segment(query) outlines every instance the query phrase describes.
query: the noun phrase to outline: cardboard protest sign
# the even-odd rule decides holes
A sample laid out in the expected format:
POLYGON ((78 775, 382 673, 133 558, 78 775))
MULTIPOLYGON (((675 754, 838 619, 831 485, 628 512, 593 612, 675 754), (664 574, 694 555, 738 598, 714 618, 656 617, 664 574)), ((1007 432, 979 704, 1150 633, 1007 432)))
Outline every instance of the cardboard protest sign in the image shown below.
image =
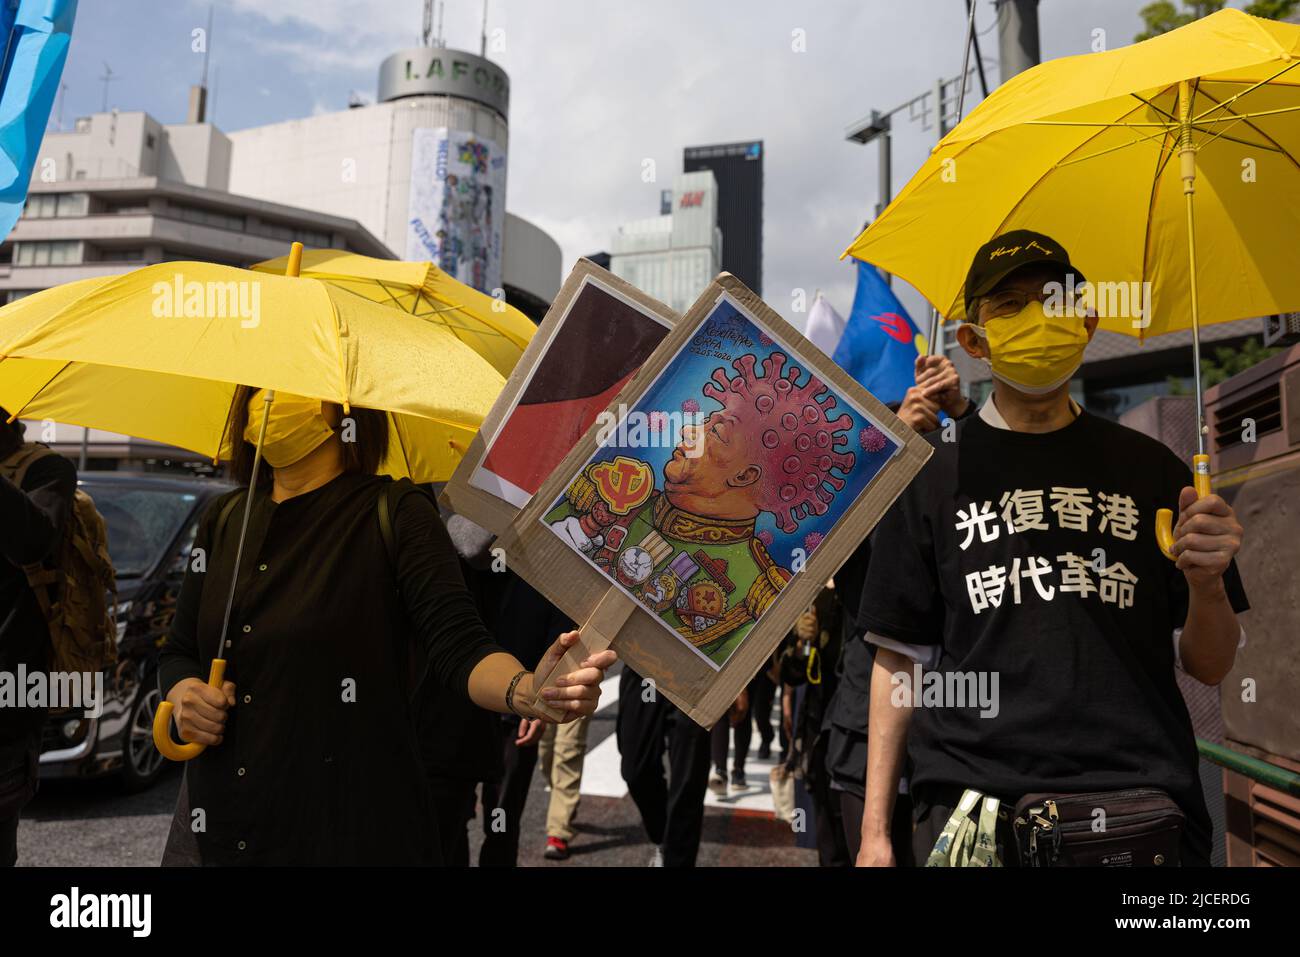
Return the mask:
POLYGON ((563 670, 612 643, 622 658, 697 722, 708 727, 727 709, 833 574, 930 456, 930 447, 734 277, 724 273, 711 285, 555 469, 499 541, 512 567, 582 626, 582 641, 563 670))
POLYGON ((455 511, 497 535, 506 530, 516 514, 678 321, 677 313, 586 259, 577 262, 443 493, 446 503, 455 511))

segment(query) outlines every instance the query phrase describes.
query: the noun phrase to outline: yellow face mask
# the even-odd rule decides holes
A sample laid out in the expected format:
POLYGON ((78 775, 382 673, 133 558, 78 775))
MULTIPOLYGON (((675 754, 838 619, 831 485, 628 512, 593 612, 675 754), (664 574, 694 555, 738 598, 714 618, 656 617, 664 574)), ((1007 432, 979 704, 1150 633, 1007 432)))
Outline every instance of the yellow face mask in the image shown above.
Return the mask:
MULTIPOLYGON (((320 400, 277 391, 273 400, 262 449, 263 458, 274 468, 284 468, 297 462, 320 446, 335 433, 322 413, 322 404, 320 400)), ((244 433, 244 439, 256 448, 265 410, 265 390, 259 390, 249 399, 247 424, 244 433)))
POLYGON ((1047 316, 1042 302, 1036 300, 1028 303, 1022 311, 1012 316, 991 319, 984 327, 967 323, 987 343, 990 356, 988 363, 994 376, 1021 391, 1030 394, 1046 394, 1069 380, 1080 365, 1089 339, 1083 317, 1047 316))

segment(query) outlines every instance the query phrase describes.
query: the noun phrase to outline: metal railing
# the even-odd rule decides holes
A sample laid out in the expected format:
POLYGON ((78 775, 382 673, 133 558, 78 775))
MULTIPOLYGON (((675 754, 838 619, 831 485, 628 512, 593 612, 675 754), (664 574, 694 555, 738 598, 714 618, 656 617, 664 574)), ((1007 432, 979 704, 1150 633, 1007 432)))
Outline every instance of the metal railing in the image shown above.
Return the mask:
POLYGON ((1277 790, 1296 797, 1300 797, 1300 774, 1224 746, 1197 737, 1197 745, 1200 756, 1213 763, 1277 790))

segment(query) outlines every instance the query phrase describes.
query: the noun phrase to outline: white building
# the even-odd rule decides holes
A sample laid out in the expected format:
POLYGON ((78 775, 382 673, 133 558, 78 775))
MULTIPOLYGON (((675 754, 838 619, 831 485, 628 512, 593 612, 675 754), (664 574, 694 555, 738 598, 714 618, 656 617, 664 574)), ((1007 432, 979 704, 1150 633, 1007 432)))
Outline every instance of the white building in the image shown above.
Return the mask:
POLYGON ((619 227, 612 240, 610 271, 679 312, 685 312, 720 270, 723 236, 717 225, 718 190, 714 174, 706 170, 675 176, 671 196, 671 211, 652 218, 636 220, 619 227))
POLYGON ((535 225, 504 210, 509 135, 508 120, 509 80, 504 72, 487 58, 434 46, 394 52, 380 67, 378 103, 231 132, 230 190, 239 194, 284 202, 355 220, 376 236, 399 258, 428 258, 456 277, 489 293, 501 287, 507 301, 539 320, 561 285, 562 256, 558 244, 535 225))
MULTIPOLYGON (((46 133, 34 171, 24 212, 0 246, 0 303, 10 302, 43 289, 87 278, 118 274, 155 263, 190 259, 244 267, 285 254, 294 240, 316 248, 338 248, 380 258, 389 256, 388 248, 353 219, 227 192, 230 142, 222 132, 208 123, 162 124, 147 113, 114 111, 79 118, 72 130, 46 133)), ((92 429, 84 446, 86 464, 92 468, 207 467, 199 455, 146 440, 92 429)), ((83 451, 83 430, 77 426, 29 422, 30 435, 75 458, 83 451)))

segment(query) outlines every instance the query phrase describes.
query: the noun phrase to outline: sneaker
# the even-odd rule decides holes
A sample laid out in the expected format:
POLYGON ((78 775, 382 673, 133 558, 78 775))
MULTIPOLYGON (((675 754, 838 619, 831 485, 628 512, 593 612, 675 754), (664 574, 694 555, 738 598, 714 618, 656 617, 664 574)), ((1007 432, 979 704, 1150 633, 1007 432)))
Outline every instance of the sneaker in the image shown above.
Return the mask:
POLYGON ((737 770, 733 770, 731 776, 731 786, 732 790, 746 790, 748 787, 747 780, 743 771, 737 770))
POLYGON ((664 867, 664 861, 662 849, 661 847, 656 846, 653 853, 648 866, 653 867, 664 867))
POLYGON ((708 783, 709 790, 720 796, 725 796, 727 793, 727 780, 725 771, 719 769, 715 769, 710 776, 708 783))
POLYGON ((758 752, 758 759, 763 761, 770 760, 771 756, 771 746, 769 741, 762 743, 758 752))
POLYGON ((544 858, 552 860, 566 860, 570 855, 567 841, 556 837, 548 837, 544 853, 544 858))

